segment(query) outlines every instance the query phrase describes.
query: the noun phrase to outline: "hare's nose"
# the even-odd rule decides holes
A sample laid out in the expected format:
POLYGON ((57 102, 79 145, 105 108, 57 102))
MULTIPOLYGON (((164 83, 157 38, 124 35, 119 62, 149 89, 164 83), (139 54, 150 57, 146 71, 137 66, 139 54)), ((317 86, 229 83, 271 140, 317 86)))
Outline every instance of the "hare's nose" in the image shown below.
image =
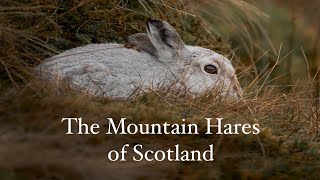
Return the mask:
POLYGON ((240 84, 236 76, 237 75, 235 75, 232 80, 232 86, 231 88, 234 93, 238 96, 241 97, 243 96, 243 92, 241 88, 240 84))

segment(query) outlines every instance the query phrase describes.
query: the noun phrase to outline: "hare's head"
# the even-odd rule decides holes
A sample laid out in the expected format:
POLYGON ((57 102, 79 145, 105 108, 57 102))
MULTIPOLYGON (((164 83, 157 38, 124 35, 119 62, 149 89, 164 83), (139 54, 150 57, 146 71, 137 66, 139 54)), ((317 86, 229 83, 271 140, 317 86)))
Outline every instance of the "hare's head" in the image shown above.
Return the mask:
POLYGON ((189 46, 184 44, 176 30, 167 22, 159 20, 149 19, 147 22, 147 34, 140 33, 136 35, 129 36, 128 42, 136 46, 140 50, 144 51, 156 57, 159 61, 163 63, 173 70, 181 83, 185 85, 188 90, 195 93, 203 92, 210 89, 221 91, 223 95, 237 97, 241 96, 242 92, 233 67, 229 60, 225 57, 215 52, 208 49, 196 46, 189 46))

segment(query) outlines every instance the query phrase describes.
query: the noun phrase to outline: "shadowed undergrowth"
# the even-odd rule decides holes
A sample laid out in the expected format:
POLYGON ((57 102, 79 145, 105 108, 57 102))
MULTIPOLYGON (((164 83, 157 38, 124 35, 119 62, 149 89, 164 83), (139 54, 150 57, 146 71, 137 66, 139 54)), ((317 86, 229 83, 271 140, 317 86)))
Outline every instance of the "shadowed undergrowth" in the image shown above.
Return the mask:
MULTIPOLYGON (((147 17, 155 17, 165 19, 177 29, 186 43, 200 45, 217 51, 233 59, 233 64, 239 66, 239 74, 252 75, 251 66, 239 62, 230 47, 213 27, 211 21, 230 24, 238 22, 244 19, 257 31, 261 28, 258 19, 265 14, 252 6, 241 1, 218 1, 212 14, 205 7, 216 1, 209 0, 198 3, 190 1, 95 1, 91 0, 81 1, 9 1, 1 2, 0 27, 0 73, 0 130, 1 138, 0 179, 103 179, 107 177, 116 179, 131 178, 216 178, 229 179, 241 177, 245 179, 280 178, 318 177, 319 168, 319 107, 312 95, 314 87, 304 87, 296 86, 286 93, 285 88, 267 83, 261 77, 254 80, 242 76, 242 80, 252 82, 246 90, 245 99, 238 102, 221 101, 213 94, 209 93, 194 97, 168 90, 149 92, 141 96, 126 100, 113 100, 103 97, 94 97, 66 86, 56 87, 45 82, 39 82, 33 75, 32 68, 48 57, 67 49, 91 43, 117 42, 121 43, 125 42, 125 36, 139 32, 144 32, 144 24, 147 17), (263 131, 258 135, 189 135, 161 135, 157 136, 133 135, 122 136, 118 135, 107 136, 103 132, 98 135, 72 136, 65 136, 66 125, 60 122, 62 117, 82 117, 86 123, 97 123, 106 126, 106 118, 111 117, 117 120, 124 116, 132 123, 181 123, 183 118, 190 123, 198 123, 201 132, 205 131, 205 118, 224 117, 224 123, 259 123, 263 131), (126 162, 109 163, 106 159, 106 150, 119 149, 126 143, 133 144, 142 144, 149 149, 166 149, 178 144, 187 149, 206 150, 209 144, 215 144, 215 162, 199 162, 195 163, 175 162, 146 163, 126 162), (226 14, 222 18, 215 13, 226 14)), ((250 34, 240 29, 241 38, 248 38, 245 42, 250 43, 250 34)))

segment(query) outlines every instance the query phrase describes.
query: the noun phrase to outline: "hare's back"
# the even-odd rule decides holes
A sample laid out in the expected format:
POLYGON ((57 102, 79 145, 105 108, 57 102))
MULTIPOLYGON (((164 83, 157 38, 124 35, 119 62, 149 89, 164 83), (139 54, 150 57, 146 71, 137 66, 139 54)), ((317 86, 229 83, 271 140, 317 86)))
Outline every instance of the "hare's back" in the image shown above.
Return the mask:
POLYGON ((64 79, 70 80, 72 84, 83 90, 87 89, 93 94, 101 94, 105 92, 109 95, 114 96, 121 96, 121 94, 129 94, 136 88, 144 84, 157 83, 163 76, 162 74, 166 72, 166 68, 153 56, 147 53, 138 51, 134 49, 126 48, 120 44, 91 44, 86 46, 70 49, 47 60, 37 67, 40 70, 50 79, 57 77, 64 79))
POLYGON ((140 52, 134 49, 129 48, 125 48, 124 45, 118 44, 92 44, 85 46, 76 48, 68 50, 49 59, 42 63, 38 68, 45 69, 52 71, 57 72, 61 75, 66 74, 78 73, 80 71, 91 69, 93 71, 104 71, 102 70, 108 71, 113 70, 116 74, 121 73, 119 74, 127 73, 133 75, 138 73, 143 74, 145 73, 161 71, 162 65, 154 57, 148 53, 142 51, 140 52))

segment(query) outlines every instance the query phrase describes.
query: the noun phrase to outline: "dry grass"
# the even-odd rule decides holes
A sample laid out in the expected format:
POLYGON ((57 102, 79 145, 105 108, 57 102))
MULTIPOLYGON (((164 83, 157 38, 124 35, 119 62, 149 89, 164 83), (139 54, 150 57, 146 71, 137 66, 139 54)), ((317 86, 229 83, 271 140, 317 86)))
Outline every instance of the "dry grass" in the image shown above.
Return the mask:
MULTIPOLYGON (((260 34, 262 28, 258 19, 265 15, 254 7, 241 1, 220 1, 208 0, 197 3, 190 1, 119 1, 115 0, 107 1, 79 0, 65 1, 7 1, 1 2, 0 13, 0 73, 0 141, 2 145, 0 149, 0 179, 104 179, 108 177, 113 179, 136 178, 182 178, 187 179, 204 178, 231 179, 236 177, 246 179, 278 178, 291 179, 289 178, 318 177, 319 167, 319 101, 312 96, 314 89, 312 85, 305 87, 295 86, 287 93, 285 87, 278 86, 275 79, 268 78, 275 68, 273 68, 256 77, 252 75, 253 63, 245 66, 240 62, 234 61, 239 67, 239 73, 242 82, 248 82, 244 99, 238 102, 222 101, 216 98, 214 94, 204 94, 196 98, 169 90, 161 90, 123 101, 91 96, 64 86, 58 87, 36 80, 31 69, 46 58, 66 49, 90 43, 98 43, 114 41, 123 42, 126 35, 144 31, 144 21, 149 16, 165 19, 177 28, 183 39, 189 44, 197 44, 213 49, 237 60, 229 45, 215 33, 213 22, 230 24, 234 26, 244 19, 260 34), (103 134, 83 136, 65 136, 65 124, 60 123, 61 117, 81 117, 88 123, 98 123, 102 125, 107 117, 117 119, 124 117, 135 123, 181 122, 182 117, 197 124, 204 130, 204 117, 223 117, 226 123, 259 123, 263 129, 259 135, 217 136, 196 135, 192 136, 145 136, 141 135, 123 136, 118 135, 108 136, 103 134), (211 163, 151 163, 141 162, 111 163, 106 161, 106 151, 112 149, 120 149, 124 143, 134 144, 140 143, 150 149, 165 149, 179 143, 186 149, 206 149, 208 144, 215 143, 216 162, 211 163), (210 4, 215 4, 213 11, 209 11, 210 4)), ((248 45, 251 37, 244 25, 238 31, 248 45)), ((278 55, 277 63, 286 58, 278 55)))

